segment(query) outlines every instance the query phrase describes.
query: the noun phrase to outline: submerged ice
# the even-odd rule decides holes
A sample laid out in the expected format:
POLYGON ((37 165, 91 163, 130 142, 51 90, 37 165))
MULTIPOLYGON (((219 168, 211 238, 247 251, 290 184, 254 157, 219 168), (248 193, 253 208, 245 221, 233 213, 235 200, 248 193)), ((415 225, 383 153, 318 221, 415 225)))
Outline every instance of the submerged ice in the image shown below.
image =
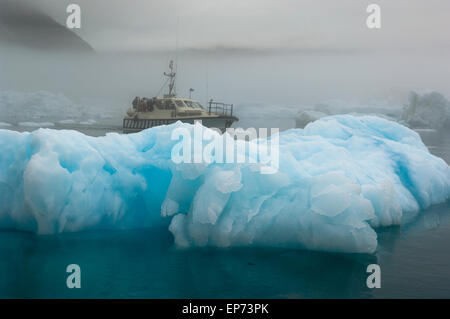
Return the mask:
POLYGON ((171 139, 171 132, 178 127, 184 127, 193 132, 194 126, 179 122, 172 125, 152 128, 136 134, 126 135, 111 133, 103 137, 89 137, 75 131, 37 130, 31 133, 21 133, 0 129, 0 228, 24 230, 45 234, 100 228, 125 228, 167 225, 174 236, 176 245, 184 247, 197 246, 278 246, 331 251, 372 253, 377 247, 376 227, 397 225, 431 205, 447 201, 450 196, 450 167, 441 159, 430 154, 417 133, 399 124, 373 116, 357 116, 342 115, 326 117, 309 124, 303 129, 292 129, 279 134, 279 170, 274 174, 261 174, 258 163, 223 164, 219 163, 187 164, 175 164, 171 159, 171 150, 178 141, 171 139))

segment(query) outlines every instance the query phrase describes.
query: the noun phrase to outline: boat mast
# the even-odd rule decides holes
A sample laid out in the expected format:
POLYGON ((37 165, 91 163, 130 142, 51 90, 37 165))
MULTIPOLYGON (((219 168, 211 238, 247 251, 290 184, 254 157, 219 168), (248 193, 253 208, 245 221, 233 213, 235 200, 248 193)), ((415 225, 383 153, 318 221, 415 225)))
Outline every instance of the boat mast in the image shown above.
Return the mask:
POLYGON ((175 54, 175 71, 174 68, 174 61, 170 60, 169 66, 170 72, 168 73, 164 72, 164 75, 168 77, 169 83, 169 93, 165 96, 168 97, 176 97, 176 89, 175 82, 177 70, 178 62, 178 43, 179 23, 179 17, 177 17, 176 32, 175 54))
POLYGON ((164 75, 168 77, 169 77, 169 92, 167 96, 168 97, 175 97, 176 95, 175 88, 175 84, 176 72, 174 72, 174 64, 172 59, 169 64, 169 66, 170 72, 168 73, 164 72, 164 75))

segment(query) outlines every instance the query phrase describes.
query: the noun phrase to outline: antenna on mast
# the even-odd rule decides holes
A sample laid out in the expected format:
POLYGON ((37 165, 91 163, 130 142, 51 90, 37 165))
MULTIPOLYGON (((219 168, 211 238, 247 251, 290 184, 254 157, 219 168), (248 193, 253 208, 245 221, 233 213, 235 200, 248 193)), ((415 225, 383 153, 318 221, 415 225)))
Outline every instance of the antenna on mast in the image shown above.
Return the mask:
MULTIPOLYGON (((175 52, 175 74, 177 73, 178 61, 178 50, 179 32, 179 16, 177 16, 176 29, 176 35, 175 52)), ((174 87, 174 96, 176 95, 175 90, 176 92, 176 87, 175 85, 174 87)), ((174 80, 174 86, 175 84, 175 82, 174 80)))
POLYGON ((176 31, 176 35, 175 52, 175 72, 177 72, 178 60, 178 50, 179 32, 179 16, 177 16, 176 31))
POLYGON ((207 52, 206 61, 206 89, 206 100, 205 104, 206 106, 209 102, 209 60, 208 58, 209 56, 207 52))
POLYGON ((174 63, 172 59, 169 64, 170 73, 163 72, 165 73, 163 74, 169 78, 169 92, 167 96, 168 97, 175 97, 176 95, 175 88, 175 84, 176 72, 174 72, 174 63))
POLYGON ((169 64, 169 68, 170 72, 166 73, 164 71, 164 75, 168 77, 166 84, 168 80, 169 82, 169 93, 164 97, 176 97, 176 84, 175 79, 176 79, 178 60, 178 44, 179 22, 179 17, 177 17, 176 32, 175 54, 175 66, 174 64, 174 60, 170 60, 169 64))

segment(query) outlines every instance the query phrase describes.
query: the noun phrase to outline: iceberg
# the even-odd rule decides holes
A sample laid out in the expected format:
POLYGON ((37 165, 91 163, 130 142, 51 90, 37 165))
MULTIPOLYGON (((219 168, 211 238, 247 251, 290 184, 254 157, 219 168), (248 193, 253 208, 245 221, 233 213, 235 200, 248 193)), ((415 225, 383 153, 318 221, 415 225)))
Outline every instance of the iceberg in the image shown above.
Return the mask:
POLYGON ((437 92, 431 92, 420 95, 412 91, 409 96, 409 102, 404 108, 401 119, 411 127, 418 128, 431 128, 441 130, 450 128, 450 102, 441 94, 437 92))
POLYGON ((34 127, 49 127, 54 126, 54 123, 48 122, 19 122, 18 124, 19 126, 34 127))
POLYGON ((4 91, 0 90, 0 113, 2 116, 2 121, 18 124, 24 126, 42 127, 49 123, 70 124, 74 124, 78 122, 94 123, 95 119, 102 120, 112 118, 117 119, 122 118, 122 110, 112 108, 108 102, 101 101, 101 102, 91 99, 85 99, 81 104, 73 101, 61 93, 54 93, 46 91, 29 92, 9 91, 4 91))
POLYGON ((23 121, 28 122, 32 122, 42 117, 42 113, 46 115, 46 119, 55 119, 61 116, 78 116, 84 110, 83 107, 74 103, 62 94, 56 94, 45 91, 31 92, 0 91, 0 110, 3 118, 10 119, 17 119, 17 115, 20 114, 23 121))
POLYGON ((90 119, 86 121, 81 121, 80 124, 85 125, 92 125, 96 123, 98 121, 91 119, 90 119))
MULTIPOLYGON (((341 252, 373 253, 377 246, 376 227, 398 225, 432 205, 445 202, 450 198, 450 167, 441 159, 430 154, 417 133, 397 123, 374 116, 339 115, 325 117, 309 124, 303 129, 293 129, 279 133, 279 169, 273 174, 261 174, 258 162, 230 163, 187 163, 175 164, 171 159, 171 151, 178 141, 171 138, 174 129, 182 127, 193 134, 195 125, 178 122, 171 125, 155 127, 135 134, 125 135, 111 133, 101 137, 91 137, 75 131, 42 128, 30 133, 0 130, 0 228, 35 232, 41 234, 49 234, 104 228, 118 229, 166 225, 174 237, 175 244, 180 247, 201 247, 270 246, 341 252)), ((211 135, 217 134, 226 140, 227 136, 203 127, 211 135)), ((248 148, 236 148, 236 151, 247 152, 248 148)), ((240 141, 240 143, 255 143, 255 141, 240 141)))
POLYGON ((398 121, 401 117, 403 112, 402 107, 397 98, 391 97, 384 99, 363 101, 352 100, 348 101, 337 99, 326 100, 313 106, 305 106, 301 108, 295 116, 296 128, 304 128, 308 123, 313 122, 323 117, 333 115, 352 115, 356 116, 371 115, 387 119, 387 120, 398 121))
POLYGON ((308 124, 328 115, 328 114, 319 111, 309 110, 301 110, 303 111, 299 111, 295 119, 296 121, 296 128, 303 128, 308 124))

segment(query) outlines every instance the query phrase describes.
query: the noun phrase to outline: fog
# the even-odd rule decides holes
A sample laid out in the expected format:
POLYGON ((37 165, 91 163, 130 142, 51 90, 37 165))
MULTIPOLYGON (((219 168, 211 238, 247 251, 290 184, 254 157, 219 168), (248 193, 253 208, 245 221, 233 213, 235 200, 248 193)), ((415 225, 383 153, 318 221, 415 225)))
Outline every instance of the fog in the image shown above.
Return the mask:
MULTIPOLYGON (((207 97, 236 103, 253 102, 272 104, 284 104, 301 105, 335 98, 344 99, 368 99, 381 98, 393 95, 402 98, 410 90, 433 89, 449 94, 447 78, 450 68, 447 57, 437 55, 426 59, 422 55, 384 54, 360 54, 356 53, 334 54, 228 54, 203 54, 183 53, 178 56, 178 67, 177 90, 179 95, 187 95, 190 87, 196 89, 192 95, 204 103, 207 97)), ((169 53, 127 54, 102 53, 93 55, 63 53, 65 54, 13 49, 1 54, 1 66, 0 87, 4 90, 32 91, 43 90, 60 93, 76 98, 104 98, 110 101, 116 101, 113 106, 131 101, 134 96, 155 96, 164 81, 163 72, 167 70, 168 61, 175 56, 169 53)))
MULTIPOLYGON (((439 5, 447 6, 446 2, 433 1, 418 23, 418 12, 424 5, 419 2, 407 2, 405 17, 398 16, 400 6, 394 7, 397 20, 392 19, 392 12, 386 9, 386 21, 381 30, 370 30, 365 27, 365 6, 356 1, 347 1, 333 19, 324 20, 309 18, 303 26, 300 17, 308 17, 303 10, 298 19, 289 14, 284 22, 282 14, 288 12, 285 5, 278 9, 275 1, 263 1, 260 8, 277 8, 270 26, 262 24, 262 16, 271 13, 248 14, 245 20, 240 20, 226 32, 223 27, 200 28, 198 18, 210 19, 207 9, 194 11, 201 3, 192 1, 192 10, 187 13, 183 11, 153 10, 148 14, 161 13, 166 19, 160 17, 153 20, 154 29, 145 39, 132 37, 135 25, 122 17, 115 27, 123 30, 114 36, 106 30, 99 32, 99 25, 111 23, 99 6, 105 3, 100 1, 95 5, 81 1, 86 19, 81 30, 77 31, 80 40, 88 42, 96 51, 40 47, 27 44, 0 40, 0 91, 9 90, 23 92, 46 91, 63 94, 78 103, 92 103, 93 108, 99 106, 124 113, 135 96, 155 97, 165 80, 163 75, 171 58, 177 61, 177 93, 181 96, 189 96, 189 88, 194 88, 193 97, 204 103, 210 98, 234 104, 242 108, 252 104, 262 105, 276 116, 285 107, 295 110, 306 105, 313 105, 329 99, 356 101, 363 104, 373 100, 392 99, 398 106, 405 102, 409 91, 436 90, 450 97, 448 77, 450 73, 449 42, 442 27, 449 21, 441 19, 439 5), (342 11, 347 8, 346 16, 355 24, 353 35, 349 25, 342 25, 342 11), (294 34, 297 27, 296 42, 289 42, 286 36, 294 34), (177 16, 179 23, 179 37, 177 46, 176 26, 177 16), (312 36, 300 41, 305 34, 314 35, 318 38, 312 42, 312 36), (411 22, 407 15, 412 13, 417 22, 411 22), (417 42, 415 39, 413 24, 417 24, 417 42), (267 42, 262 41, 264 31, 267 35, 267 42), (436 17, 429 16, 429 12, 436 12, 436 17), (264 29, 258 33, 257 26, 264 29), (88 23, 96 20, 92 27, 88 23), (333 38, 333 26, 336 32, 333 38)), ((61 26, 65 16, 54 14, 63 7, 64 1, 55 5, 48 1, 43 1, 39 11, 61 26)), ((326 0, 321 7, 304 0, 315 15, 337 7, 326 0)), ((133 5, 114 1, 112 17, 122 8, 131 15, 133 5)), ((0 29, 9 34, 16 32, 3 19, 0 29)), ((33 33, 39 28, 28 22, 26 31, 33 33)), ((213 15, 218 15, 217 8, 208 7, 213 15)), ((231 9, 227 6, 224 15, 230 15, 231 9)), ((136 30, 136 36, 145 32, 136 30)), ((153 8, 159 7, 155 2, 153 8)), ((16 23, 21 19, 19 14, 16 23)))

